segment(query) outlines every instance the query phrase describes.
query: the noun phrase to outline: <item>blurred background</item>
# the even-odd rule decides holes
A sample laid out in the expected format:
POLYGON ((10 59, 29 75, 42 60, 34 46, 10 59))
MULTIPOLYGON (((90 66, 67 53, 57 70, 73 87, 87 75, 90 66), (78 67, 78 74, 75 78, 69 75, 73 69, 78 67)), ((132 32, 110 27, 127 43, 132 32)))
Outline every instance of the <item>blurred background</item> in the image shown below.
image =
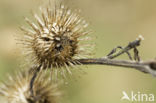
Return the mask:
MULTIPOLYGON (((94 31, 91 35, 96 38, 92 41, 96 43, 95 57, 100 57, 104 56, 113 48, 119 45, 124 46, 128 44, 128 42, 135 40, 140 33, 145 39, 139 48, 141 59, 146 60, 152 59, 156 57, 156 5, 156 0, 64 0, 73 8, 78 8, 82 10, 81 15, 88 21, 90 25, 89 29, 91 29, 94 31)), ((115 67, 105 66, 89 66, 86 68, 85 66, 86 75, 82 75, 77 81, 72 81, 63 87, 66 93, 61 103, 131 103, 128 101, 121 101, 120 99, 122 96, 122 91, 126 91, 128 94, 132 91, 136 92, 147 93, 147 94, 151 93, 156 95, 156 79, 150 75, 142 73, 138 71, 131 69, 115 67)), ((18 69, 19 61, 18 57, 22 56, 21 55, 21 50, 16 43, 15 37, 18 36, 19 26, 25 25, 25 20, 24 22, 23 16, 32 17, 30 13, 32 9, 38 10, 37 7, 42 4, 44 0, 0 0, 0 80, 5 80, 7 74, 18 69)), ((119 59, 127 59, 126 55, 122 55, 119 59)), ((136 101, 132 103, 137 103, 136 101)))

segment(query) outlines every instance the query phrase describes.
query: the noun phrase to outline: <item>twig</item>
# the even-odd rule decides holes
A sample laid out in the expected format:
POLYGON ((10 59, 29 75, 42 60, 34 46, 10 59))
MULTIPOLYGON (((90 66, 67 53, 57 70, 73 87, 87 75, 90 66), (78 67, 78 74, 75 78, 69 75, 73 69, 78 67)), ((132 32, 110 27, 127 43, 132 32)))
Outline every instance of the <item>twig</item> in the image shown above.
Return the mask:
POLYGON ((116 50, 115 50, 116 48, 111 51, 106 57, 102 58, 95 58, 79 59, 75 60, 78 61, 80 64, 85 65, 94 65, 92 64, 101 65, 106 65, 115 66, 124 67, 133 68, 142 72, 152 74, 154 76, 156 76, 156 60, 148 61, 144 62, 140 62, 140 59, 139 52, 136 47, 140 45, 141 40, 143 40, 143 37, 142 36, 138 36, 140 37, 134 41, 129 43, 126 47, 122 48, 122 47, 118 46, 117 48, 119 48, 120 47, 121 50, 117 53, 115 55, 116 50), (125 53, 127 53, 130 59, 131 59, 131 56, 129 52, 128 51, 132 49, 134 49, 134 60, 136 61, 128 60, 130 61, 126 60, 111 60, 125 53))
POLYGON ((31 72, 32 69, 36 71, 32 72, 34 73, 30 82, 30 90, 32 97, 34 94, 33 89, 33 85, 37 76, 38 73, 41 69, 41 65, 37 66, 36 68, 36 66, 31 68, 29 72, 31 72))
POLYGON ((131 59, 131 57, 128 51, 132 49, 136 49, 136 47, 140 45, 140 43, 143 39, 143 38, 140 34, 139 38, 138 38, 132 42, 130 42, 127 46, 123 48, 121 46, 116 47, 119 48, 120 47, 121 49, 118 53, 114 54, 115 53, 114 48, 105 58, 113 59, 125 53, 127 53, 130 59, 131 59))
POLYGON ((149 61, 143 62, 130 61, 129 59, 129 61, 125 60, 115 60, 104 58, 92 58, 88 59, 79 59, 75 61, 77 61, 84 65, 106 65, 115 66, 124 67, 133 68, 142 72, 152 74, 154 76, 156 76, 156 60, 149 61))
MULTIPOLYGON (((119 49, 126 52, 125 53, 128 55, 128 56, 131 61, 132 59, 132 57, 130 53, 128 52, 130 51, 126 51, 124 49, 122 46, 118 46, 112 50, 105 58, 113 59, 111 58, 113 54, 118 50, 116 49, 119 49)), ((122 51, 120 51, 120 52, 121 52, 122 51)), ((118 51, 118 53, 119 53, 119 52, 118 51)), ((124 53, 124 52, 123 52, 123 53, 124 53)))

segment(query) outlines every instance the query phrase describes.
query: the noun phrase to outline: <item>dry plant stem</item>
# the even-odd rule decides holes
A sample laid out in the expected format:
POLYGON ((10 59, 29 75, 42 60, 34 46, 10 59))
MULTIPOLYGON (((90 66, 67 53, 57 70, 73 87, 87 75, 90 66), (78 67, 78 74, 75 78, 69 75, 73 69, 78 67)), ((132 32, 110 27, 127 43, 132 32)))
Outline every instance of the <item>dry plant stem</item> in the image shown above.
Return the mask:
POLYGON ((135 41, 131 42, 125 47, 117 53, 113 55, 114 54, 107 56, 106 57, 106 58, 113 59, 125 53, 128 53, 128 51, 135 48, 140 45, 141 39, 136 39, 135 41))
POLYGON ((85 65, 106 65, 115 66, 124 67, 133 68, 142 72, 152 74, 150 75, 156 76, 156 60, 148 61, 144 62, 140 62, 140 60, 139 62, 140 58, 138 54, 138 52, 136 48, 136 47, 140 45, 141 39, 141 38, 137 39, 135 41, 131 42, 125 47, 117 53, 116 54, 112 53, 113 54, 109 53, 112 55, 109 55, 103 58, 96 58, 80 59, 79 59, 75 61, 79 61, 80 64, 85 65), (125 53, 128 53, 129 49, 130 50, 133 49, 135 50, 137 54, 133 54, 135 55, 134 59, 137 60, 139 61, 125 60, 111 60, 125 53))
MULTIPOLYGON (((39 65, 35 70, 35 71, 32 78, 30 82, 30 90, 32 97, 34 95, 33 90, 33 86, 35 79, 37 76, 37 75, 41 68, 41 65, 39 65)), ((32 68, 29 70, 33 69, 35 68, 32 68)))
POLYGON ((154 76, 156 76, 156 62, 155 60, 143 62, 130 61, 129 59, 129 61, 125 60, 114 60, 106 58, 92 58, 88 59, 80 59, 76 61, 78 61, 83 65, 106 65, 115 66, 124 67, 133 68, 142 72, 152 74, 154 76))

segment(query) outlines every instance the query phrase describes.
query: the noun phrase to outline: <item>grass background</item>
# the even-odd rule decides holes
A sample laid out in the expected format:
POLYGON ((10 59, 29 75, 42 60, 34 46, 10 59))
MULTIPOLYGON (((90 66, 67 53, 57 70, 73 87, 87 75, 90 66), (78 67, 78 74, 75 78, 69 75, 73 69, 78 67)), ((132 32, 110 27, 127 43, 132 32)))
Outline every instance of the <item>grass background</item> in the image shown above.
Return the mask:
MULTIPOLYGON (((140 47, 139 46, 140 55, 143 60, 147 60, 155 58, 156 54, 156 50, 155 46, 156 42, 156 1, 154 0, 65 0, 71 7, 75 8, 79 8, 83 11, 81 13, 84 18, 90 23, 90 28, 95 32, 92 34, 96 39, 92 42, 96 43, 95 57, 100 57, 105 55, 113 48, 118 45, 126 45, 129 41, 133 41, 139 34, 143 35, 145 39, 140 47)), ((150 75, 144 74, 135 70, 116 67, 102 66, 89 66, 86 69, 87 74, 82 76, 76 81, 69 81, 68 85, 63 85, 66 93, 61 103, 131 103, 127 101, 121 101, 122 91, 131 92, 131 91, 145 93, 152 93, 156 95, 156 79, 150 75)), ((19 64, 18 58, 21 54, 20 55, 21 50, 16 44, 15 40, 14 35, 20 35, 16 33, 20 30, 17 28, 21 25, 25 25, 23 18, 25 16, 31 18, 30 11, 32 9, 38 10, 36 8, 43 3, 44 0, 0 0, 0 80, 5 80, 7 73, 12 73, 12 71, 15 71, 19 64)), ((119 57, 123 59, 127 59, 126 55, 119 57)))

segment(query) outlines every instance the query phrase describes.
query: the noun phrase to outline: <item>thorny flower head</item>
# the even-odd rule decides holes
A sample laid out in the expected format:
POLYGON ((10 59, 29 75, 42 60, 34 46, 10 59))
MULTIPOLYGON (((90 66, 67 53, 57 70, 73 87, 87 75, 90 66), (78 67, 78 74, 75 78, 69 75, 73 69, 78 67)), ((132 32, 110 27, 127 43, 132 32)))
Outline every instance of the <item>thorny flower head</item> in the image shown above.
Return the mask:
POLYGON ((85 29, 89 25, 79 16, 79 12, 80 11, 76 10, 73 11, 61 4, 56 4, 53 6, 49 5, 49 6, 45 8, 41 8, 41 17, 34 13, 34 17, 37 23, 37 25, 29 20, 28 18, 25 18, 26 21, 32 29, 21 28, 25 33, 23 43, 26 47, 24 48, 28 49, 28 52, 25 52, 29 55, 31 55, 32 62, 35 64, 41 64, 44 69, 49 68, 56 70, 60 72, 66 72, 71 73, 70 69, 67 67, 73 66, 79 62, 74 59, 84 58, 90 55, 91 53, 92 46, 83 42, 90 39, 86 35, 91 32, 85 29), (58 69, 64 67, 63 71, 58 69))
POLYGON ((9 79, 0 86, 0 96, 1 96, 6 99, 7 103, 58 103, 58 99, 59 99, 61 93, 58 90, 57 85, 52 83, 50 79, 44 74, 46 73, 39 73, 39 74, 34 83, 34 87, 33 88, 34 92, 34 96, 31 95, 30 88, 30 81, 32 77, 32 75, 25 72, 19 72, 15 77, 9 76, 9 79))

